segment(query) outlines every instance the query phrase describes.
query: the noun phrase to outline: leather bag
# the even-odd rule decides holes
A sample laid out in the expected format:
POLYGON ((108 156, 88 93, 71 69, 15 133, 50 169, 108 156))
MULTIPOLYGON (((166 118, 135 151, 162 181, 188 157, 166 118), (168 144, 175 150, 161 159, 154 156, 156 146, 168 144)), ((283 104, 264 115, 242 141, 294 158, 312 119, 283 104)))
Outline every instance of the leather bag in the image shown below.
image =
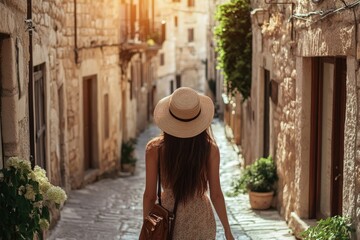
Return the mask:
POLYGON ((177 208, 177 204, 178 202, 176 198, 173 212, 170 211, 163 207, 161 203, 161 187, 160 164, 160 150, 158 153, 158 184, 157 191, 158 203, 155 204, 153 208, 150 212, 145 218, 141 230, 139 240, 172 240, 173 233, 175 220, 175 215, 177 208))

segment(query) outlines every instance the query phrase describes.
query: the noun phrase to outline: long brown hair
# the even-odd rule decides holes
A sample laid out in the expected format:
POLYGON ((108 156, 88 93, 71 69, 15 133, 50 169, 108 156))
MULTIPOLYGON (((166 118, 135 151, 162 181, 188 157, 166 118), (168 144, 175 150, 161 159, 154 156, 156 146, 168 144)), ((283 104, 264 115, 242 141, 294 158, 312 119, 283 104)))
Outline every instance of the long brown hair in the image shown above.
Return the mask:
POLYGON ((211 144, 214 141, 209 128, 195 137, 187 138, 180 138, 164 133, 163 136, 163 149, 161 159, 165 179, 164 179, 168 186, 172 189, 174 196, 180 202, 186 203, 191 198, 197 194, 204 194, 207 190, 207 164, 210 152, 211 144))

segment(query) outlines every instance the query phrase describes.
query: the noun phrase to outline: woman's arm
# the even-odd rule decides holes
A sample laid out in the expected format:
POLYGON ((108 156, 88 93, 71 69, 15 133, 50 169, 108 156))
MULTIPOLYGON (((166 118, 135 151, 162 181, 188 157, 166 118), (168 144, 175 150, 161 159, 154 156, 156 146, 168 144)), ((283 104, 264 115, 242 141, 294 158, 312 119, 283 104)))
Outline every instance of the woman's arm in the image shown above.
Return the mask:
POLYGON ((157 147, 156 147, 152 144, 148 144, 146 147, 145 159, 146 163, 146 177, 145 190, 143 196, 143 217, 145 218, 148 214, 155 204, 156 198, 157 176, 158 166, 158 162, 157 164, 158 159, 157 155, 158 155, 157 147))
POLYGON ((208 169, 208 173, 210 193, 210 197, 214 207, 221 222, 224 228, 225 234, 227 240, 232 240, 234 238, 231 232, 230 226, 228 220, 227 214, 224 197, 222 191, 220 183, 219 169, 220 161, 220 156, 218 147, 214 143, 211 148, 210 156, 209 160, 208 169))

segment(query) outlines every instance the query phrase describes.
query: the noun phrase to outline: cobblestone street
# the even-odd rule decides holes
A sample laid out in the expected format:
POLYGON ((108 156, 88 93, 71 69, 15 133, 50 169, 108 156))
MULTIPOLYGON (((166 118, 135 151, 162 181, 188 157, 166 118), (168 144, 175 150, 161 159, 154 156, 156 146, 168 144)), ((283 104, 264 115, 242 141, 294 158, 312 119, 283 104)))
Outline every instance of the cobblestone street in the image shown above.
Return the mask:
MULTIPOLYGON (((136 148, 136 155, 138 158, 136 172, 134 176, 116 178, 114 179, 103 179, 80 190, 74 190, 69 194, 69 198, 64 207, 61 213, 61 219, 56 226, 49 234, 49 239, 56 240, 70 240, 85 239, 94 240, 99 239, 103 240, 120 239, 137 240, 142 221, 142 196, 144 188, 145 167, 144 160, 145 146, 148 140, 154 136, 158 135, 159 131, 154 125, 150 125, 150 127, 139 136, 136 148)), ((235 197, 231 197, 225 196, 228 212, 229 219, 235 238, 243 240, 252 239, 273 239, 286 240, 295 239, 284 221, 275 210, 259 211, 254 211, 250 209, 247 194, 235 197)), ((231 145, 226 139, 222 122, 214 120, 212 128, 221 152, 221 181, 224 194, 231 190, 231 180, 240 175, 239 164, 239 160, 236 152, 231 145)), ((217 239, 224 239, 221 225, 219 220, 217 220, 217 239)))

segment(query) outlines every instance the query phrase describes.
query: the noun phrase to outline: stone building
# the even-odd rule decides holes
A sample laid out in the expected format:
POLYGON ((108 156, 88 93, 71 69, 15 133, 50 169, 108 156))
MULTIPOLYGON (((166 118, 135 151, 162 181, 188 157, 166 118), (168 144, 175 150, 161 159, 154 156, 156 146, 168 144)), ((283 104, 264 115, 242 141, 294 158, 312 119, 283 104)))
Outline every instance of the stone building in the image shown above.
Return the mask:
POLYGON ((62 37, 60 30, 65 20, 65 14, 62 8, 62 3, 58 1, 34 1, 31 8, 27 8, 30 1, 1 1, 0 6, 0 11, 2 18, 0 30, 1 80, 1 131, 0 146, 1 168, 4 160, 11 156, 17 156, 30 160, 30 154, 34 155, 35 159, 33 163, 41 166, 46 169, 51 182, 62 187, 69 189, 69 178, 66 145, 66 135, 65 131, 66 121, 66 92, 64 70, 63 66, 59 63, 59 54, 56 48, 62 37), (31 154, 32 142, 34 143, 34 152, 31 154), (32 40, 30 43, 29 32, 31 32, 32 40), (33 84, 33 92, 29 83, 33 84), (32 19, 28 17, 31 12, 32 19), (30 59, 32 64, 29 69, 30 59), (35 128, 30 128, 33 123, 35 128), (29 74, 30 70, 34 74, 29 74), (35 140, 30 141, 31 137, 35 140))
POLYGON ((3 167, 4 160, 12 155, 31 160, 29 155, 34 154, 35 163, 46 169, 50 181, 67 189, 80 187, 106 173, 114 171, 119 167, 121 142, 135 136, 146 125, 153 102, 156 67, 154 57, 161 46, 160 40, 147 42, 157 32, 161 30, 154 20, 155 6, 146 1, 128 1, 106 0, 101 1, 81 0, 43 0, 11 1, 5 0, 0 2, 0 11, 2 20, 0 24, 1 107, 0 150, 0 167, 3 167), (28 39, 31 30, 32 42, 28 39), (27 17, 30 12, 32 16, 27 17))
POLYGON ((156 18, 166 23, 166 40, 158 55, 158 63, 157 100, 158 100, 168 95, 177 88, 183 86, 191 87, 203 93, 208 93, 208 86, 206 81, 207 61, 207 42, 209 22, 208 19, 211 1, 199 0, 184 1, 172 0, 157 0, 159 11, 156 18))
POLYGON ((359 91, 360 85, 359 65, 360 51, 358 24, 358 17, 360 13, 359 3, 355 1, 346 2, 336 1, 312 1, 279 2, 273 1, 252 1, 253 41, 253 61, 251 98, 242 105, 241 127, 243 132, 241 142, 247 164, 260 157, 271 155, 276 161, 279 177, 276 206, 297 234, 305 228, 313 220, 336 215, 350 216, 356 229, 355 237, 360 238, 360 141, 359 137, 360 119, 359 91))
MULTIPOLYGON (((117 1, 113 0, 99 1, 64 1, 66 20, 66 25, 62 30, 65 36, 64 42, 73 44, 71 48, 63 48, 63 54, 68 58, 62 63, 67 81, 67 125, 68 155, 72 187, 79 187, 105 173, 115 170, 119 167, 121 143, 135 137, 146 125, 152 97, 152 88, 155 76, 147 73, 154 73, 156 66, 153 62, 153 57, 158 49, 159 42, 147 43, 151 34, 158 30, 152 20, 154 13, 154 6, 145 1, 117 1)), ((62 51, 60 47, 58 51, 62 51)))

